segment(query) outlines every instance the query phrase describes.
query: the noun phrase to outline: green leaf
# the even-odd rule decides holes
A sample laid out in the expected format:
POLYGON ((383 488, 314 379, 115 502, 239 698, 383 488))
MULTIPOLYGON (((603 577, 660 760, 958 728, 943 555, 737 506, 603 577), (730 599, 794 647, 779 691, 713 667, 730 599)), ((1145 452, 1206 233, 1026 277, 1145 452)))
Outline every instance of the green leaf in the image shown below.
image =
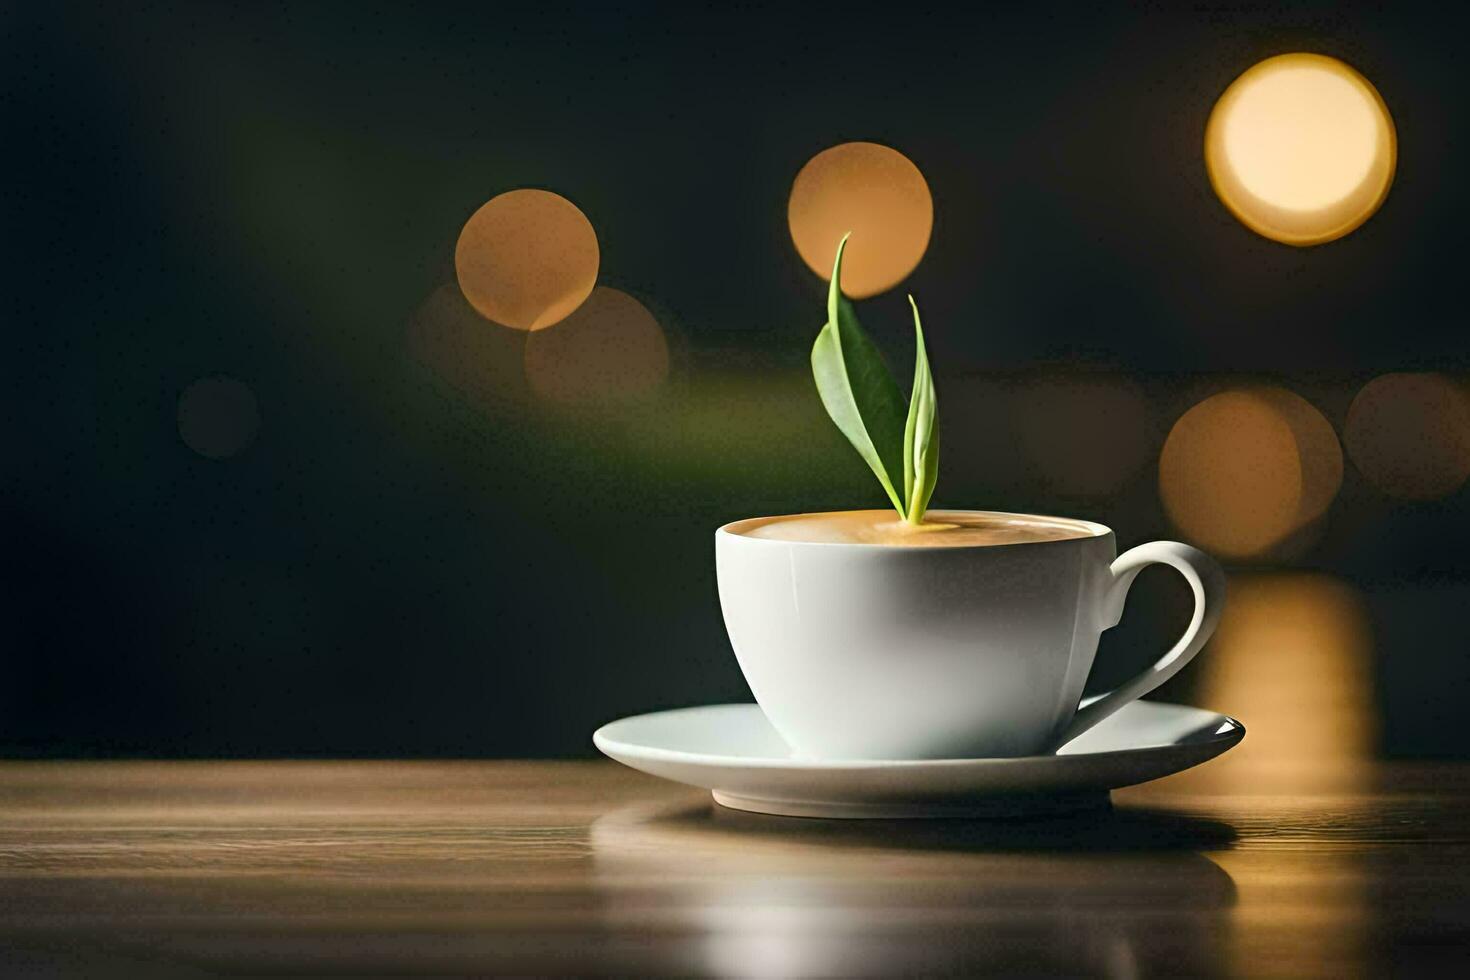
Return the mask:
POLYGON ((913 311, 916 339, 915 372, 904 436, 904 481, 907 510, 906 519, 912 524, 922 523, 937 480, 939 445, 937 402, 917 305, 910 294, 909 299, 913 311))
POLYGON ((905 410, 903 394, 884 363, 876 347, 859 324, 850 301, 841 293, 840 279, 843 254, 847 240, 846 235, 838 247, 828 296, 828 321, 818 335, 810 355, 818 393, 828 414, 874 473, 901 517, 906 517, 904 503, 896 488, 903 475, 902 448, 905 410))

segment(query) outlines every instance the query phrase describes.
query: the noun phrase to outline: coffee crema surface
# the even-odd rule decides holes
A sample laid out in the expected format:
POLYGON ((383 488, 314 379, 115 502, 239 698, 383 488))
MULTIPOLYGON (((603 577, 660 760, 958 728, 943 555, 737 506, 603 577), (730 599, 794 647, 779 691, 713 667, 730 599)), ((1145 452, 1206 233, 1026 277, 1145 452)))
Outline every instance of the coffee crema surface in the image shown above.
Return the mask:
POLYGON ((912 525, 898 518, 891 509, 821 513, 754 519, 733 524, 728 530, 744 536, 794 542, 883 545, 907 547, 971 547, 1044 542, 1096 536, 1099 530, 1081 521, 988 512, 928 511, 923 524, 912 525))

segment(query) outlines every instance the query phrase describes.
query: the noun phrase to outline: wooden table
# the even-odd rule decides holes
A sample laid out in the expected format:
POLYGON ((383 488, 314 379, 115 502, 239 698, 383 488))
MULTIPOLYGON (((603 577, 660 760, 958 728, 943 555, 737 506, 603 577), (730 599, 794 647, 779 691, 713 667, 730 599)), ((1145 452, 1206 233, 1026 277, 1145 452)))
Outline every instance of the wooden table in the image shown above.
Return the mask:
POLYGON ((212 972, 699 974, 779 977, 997 972, 1102 975, 1321 975, 1460 973, 1470 964, 1470 879, 1467 812, 1470 768, 1359 763, 1311 772, 1231 765, 1228 757, 1194 772, 1116 794, 1113 811, 1031 822, 835 822, 764 817, 719 809, 702 794, 601 762, 111 762, 0 764, 0 972, 7 976, 140 972, 158 976, 212 972))

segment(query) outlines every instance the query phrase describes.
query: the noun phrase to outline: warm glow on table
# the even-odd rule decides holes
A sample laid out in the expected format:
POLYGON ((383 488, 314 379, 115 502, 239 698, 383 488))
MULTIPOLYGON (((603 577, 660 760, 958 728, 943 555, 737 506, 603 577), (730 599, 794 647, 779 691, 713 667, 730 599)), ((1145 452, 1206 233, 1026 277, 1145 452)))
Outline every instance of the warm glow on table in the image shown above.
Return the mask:
POLYGON ((1248 721, 1249 738, 1239 752, 1211 767, 1214 779, 1240 778, 1231 791, 1249 793, 1258 788, 1261 767, 1350 768, 1373 757, 1378 717, 1374 703, 1372 629, 1363 598, 1349 583, 1318 572, 1237 573, 1229 581, 1229 597, 1217 634, 1200 662, 1200 703, 1229 706, 1230 713, 1248 721))
POLYGON ((1314 245, 1346 235, 1368 219, 1387 196, 1397 162, 1394 124, 1378 91, 1361 74, 1337 59, 1315 54, 1288 54, 1266 59, 1237 78, 1216 103, 1206 130, 1205 153, 1211 180, 1222 201, 1246 226, 1264 236, 1291 245, 1314 245))
MULTIPOLYGON (((598 762, 109 762, 0 764, 0 973, 22 976, 370 975, 866 977, 925 976, 1365 976, 1392 966, 1404 976, 1442 976, 1470 927, 1464 810, 1470 803, 1470 774, 1461 766, 1366 762, 1331 746, 1332 773, 1324 773, 1309 740, 1286 762, 1250 752, 1254 729, 1236 752, 1176 777, 1118 791, 1111 810, 1042 820, 838 821, 771 817, 721 809, 704 792, 598 762)), ((1318 652, 1282 670, 1291 679, 1341 663, 1318 652)), ((1270 637, 1324 642, 1289 628, 1270 637)))

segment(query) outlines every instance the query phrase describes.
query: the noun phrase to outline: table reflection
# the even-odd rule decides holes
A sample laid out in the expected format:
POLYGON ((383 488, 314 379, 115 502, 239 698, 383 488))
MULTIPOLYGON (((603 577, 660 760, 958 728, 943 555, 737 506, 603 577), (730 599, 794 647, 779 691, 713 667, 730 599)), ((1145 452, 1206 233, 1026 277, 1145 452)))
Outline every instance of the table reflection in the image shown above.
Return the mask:
POLYGON ((776 818, 689 803, 627 806, 604 815, 591 826, 594 880, 604 899, 605 927, 617 933, 657 936, 665 949, 678 936, 692 972, 750 976, 889 975, 899 969, 912 973, 969 971, 1036 972, 1132 977, 1188 965, 1193 974, 1223 967, 1236 889, 1229 873, 1198 851, 1230 847, 1235 831, 1226 823, 1147 810, 1121 809, 1025 822, 935 821, 931 822, 845 821, 776 818))

